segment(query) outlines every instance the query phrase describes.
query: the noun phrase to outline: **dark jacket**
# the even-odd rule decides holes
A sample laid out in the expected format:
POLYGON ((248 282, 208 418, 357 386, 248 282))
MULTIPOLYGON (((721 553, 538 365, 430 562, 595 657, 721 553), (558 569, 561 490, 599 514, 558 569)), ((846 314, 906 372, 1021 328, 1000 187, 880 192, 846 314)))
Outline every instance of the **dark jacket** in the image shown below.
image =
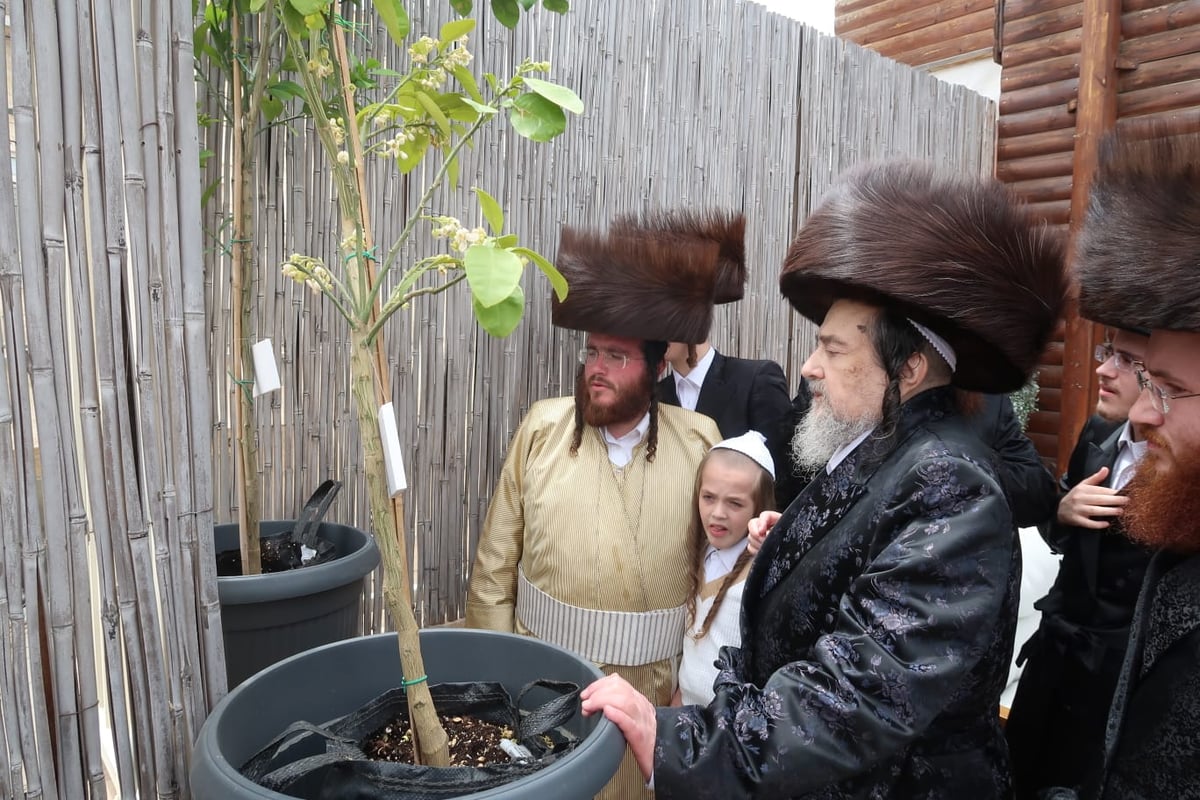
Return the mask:
POLYGON ((998 474, 1009 498, 1015 525, 1019 527, 1033 527, 1047 523, 1055 516, 1059 496, 1053 476, 1045 466, 1033 443, 1021 428, 1008 396, 1001 394, 982 394, 982 409, 966 417, 976 432, 994 450, 998 474))
POLYGON ((991 465, 989 450, 956 411, 953 389, 925 391, 905 404, 894 440, 867 439, 829 474, 822 470, 781 517, 756 559, 743 589, 742 648, 722 648, 714 701, 707 707, 659 708, 654 777, 657 798, 903 798, 991 800, 1008 796, 1008 762, 997 711, 1012 652, 1021 562, 1007 502, 991 465))
MULTIPOLYGON (((1151 551, 1124 537, 1119 518, 1102 531, 1059 524, 1055 518, 1046 537, 1050 546, 1063 555, 1059 572, 1050 592, 1034 605, 1042 614, 1039 628, 1020 653, 1024 667, 1006 726, 1018 798, 1034 797, 1038 791, 1049 786, 1079 787, 1100 769, 1109 706, 1122 663, 1138 593, 1151 551)), ((1093 416, 1082 431, 1063 481, 1067 490, 1105 466, 1112 468, 1117 456, 1121 425, 1093 416)))
POLYGON ((1193 800, 1200 797, 1200 696, 1200 555, 1182 556, 1160 552, 1149 567, 1133 621, 1130 643, 1109 719, 1103 784, 1099 791, 1085 795, 1110 800, 1193 800))
MULTIPOLYGON (((701 388, 695 410, 712 418, 717 424, 723 438, 738 436, 750 430, 756 430, 767 435, 786 412, 789 404, 786 379, 780 366, 773 361, 728 357, 714 351, 714 357, 701 388)), ((659 400, 678 407, 679 402, 673 373, 658 382, 659 400)))

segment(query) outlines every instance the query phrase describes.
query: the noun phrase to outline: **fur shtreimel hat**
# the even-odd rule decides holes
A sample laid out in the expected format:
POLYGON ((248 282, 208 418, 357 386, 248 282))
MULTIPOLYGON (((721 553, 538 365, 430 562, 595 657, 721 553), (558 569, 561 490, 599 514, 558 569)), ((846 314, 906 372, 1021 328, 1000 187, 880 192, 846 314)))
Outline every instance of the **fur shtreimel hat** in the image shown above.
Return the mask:
POLYGON ((745 216, 739 212, 719 210, 690 211, 675 210, 655 212, 640 218, 633 216, 618 217, 613 223, 612 231, 623 234, 641 235, 654 238, 675 237, 685 240, 708 241, 716 243, 719 249, 716 265, 717 272, 714 302, 719 305, 742 299, 747 275, 745 261, 745 216))
POLYGON ((804 224, 786 256, 780 279, 781 291, 799 312, 819 325, 836 299, 854 299, 892 307, 946 339, 958 357, 952 383, 963 389, 988 392, 1013 392, 1025 383, 1052 334, 1066 299, 1067 282, 1061 244, 1045 226, 1038 225, 997 180, 937 170, 931 164, 894 160, 855 169, 836 185, 804 224))
POLYGON ((1200 134, 1172 136, 1156 135, 1146 140, 1111 134, 1102 141, 1099 166, 1092 184, 1088 210, 1077 241, 1073 262, 1080 289, 1080 314, 1090 319, 1129 330, 1165 329, 1200 332, 1200 134))
POLYGON ((683 240, 672 237, 660 239, 614 232, 604 235, 563 227, 556 265, 568 282, 568 296, 564 302, 552 297, 552 323, 561 327, 636 339, 698 343, 706 341, 711 325, 718 245, 713 241, 683 240))

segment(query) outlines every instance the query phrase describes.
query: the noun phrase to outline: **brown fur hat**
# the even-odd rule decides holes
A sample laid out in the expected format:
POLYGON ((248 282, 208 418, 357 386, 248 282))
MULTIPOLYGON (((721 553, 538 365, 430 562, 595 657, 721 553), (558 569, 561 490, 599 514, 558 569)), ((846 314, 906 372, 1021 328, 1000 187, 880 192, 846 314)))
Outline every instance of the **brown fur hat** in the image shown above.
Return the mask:
POLYGON ((1009 392, 1023 386, 1052 334, 1065 301, 1067 282, 1060 243, 1047 228, 1035 224, 999 181, 938 170, 931 165, 912 161, 891 161, 864 166, 847 175, 810 215, 787 253, 780 279, 781 291, 801 314, 819 324, 835 300, 845 298, 890 305, 947 339, 958 355, 952 383, 962 389, 990 392, 1009 392))
POLYGON ((556 326, 637 339, 699 343, 707 340, 711 321, 719 245, 712 241, 665 239, 611 233, 604 235, 563 227, 556 265, 568 282, 568 296, 564 302, 552 296, 552 321, 556 326))
POLYGON ((1125 329, 1160 329, 1200 331, 1200 134, 1168 136, 1153 131, 1150 139, 1111 134, 1102 141, 1099 166, 1091 186, 1089 208, 1078 237, 1073 265, 1080 289, 1080 314, 1090 319, 1125 329))
POLYGON ((715 242, 719 248, 714 302, 719 305, 742 299, 747 275, 745 261, 745 216, 739 212, 711 209, 700 211, 679 210, 654 212, 639 219, 635 216, 622 216, 614 220, 612 228, 617 233, 655 237, 668 236, 694 240, 715 242))

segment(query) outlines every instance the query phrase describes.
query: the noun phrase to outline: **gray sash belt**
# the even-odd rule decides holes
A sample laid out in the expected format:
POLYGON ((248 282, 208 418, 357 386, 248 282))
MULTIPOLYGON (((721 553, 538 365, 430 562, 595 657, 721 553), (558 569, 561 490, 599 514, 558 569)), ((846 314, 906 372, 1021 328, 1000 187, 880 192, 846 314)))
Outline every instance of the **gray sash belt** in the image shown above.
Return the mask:
POLYGON ((525 627, 539 638, 580 654, 598 664, 637 666, 676 657, 682 652, 682 639, 686 617, 686 606, 643 612, 622 612, 587 609, 559 601, 531 584, 518 567, 518 587, 515 614, 525 627))

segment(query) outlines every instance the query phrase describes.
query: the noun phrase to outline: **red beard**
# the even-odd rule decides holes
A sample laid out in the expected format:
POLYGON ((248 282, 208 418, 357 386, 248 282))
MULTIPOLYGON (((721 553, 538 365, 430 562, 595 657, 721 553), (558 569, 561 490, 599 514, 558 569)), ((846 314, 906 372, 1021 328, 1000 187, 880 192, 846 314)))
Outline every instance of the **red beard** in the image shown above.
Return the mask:
POLYGON ((621 389, 609 382, 605 382, 614 392, 616 396, 612 403, 604 405, 593 403, 587 382, 581 369, 577 377, 575 395, 576 403, 582 413, 584 421, 590 426, 599 427, 637 420, 648 410, 654 389, 653 377, 634 386, 621 389))
POLYGON ((1155 442, 1163 453, 1149 449, 1126 488, 1129 500, 1122 515, 1124 527, 1130 538, 1151 547, 1186 554, 1200 553, 1200 491, 1196 488, 1200 480, 1200 453, 1189 451, 1182 453, 1167 452, 1165 442, 1151 432, 1147 438, 1155 442))

